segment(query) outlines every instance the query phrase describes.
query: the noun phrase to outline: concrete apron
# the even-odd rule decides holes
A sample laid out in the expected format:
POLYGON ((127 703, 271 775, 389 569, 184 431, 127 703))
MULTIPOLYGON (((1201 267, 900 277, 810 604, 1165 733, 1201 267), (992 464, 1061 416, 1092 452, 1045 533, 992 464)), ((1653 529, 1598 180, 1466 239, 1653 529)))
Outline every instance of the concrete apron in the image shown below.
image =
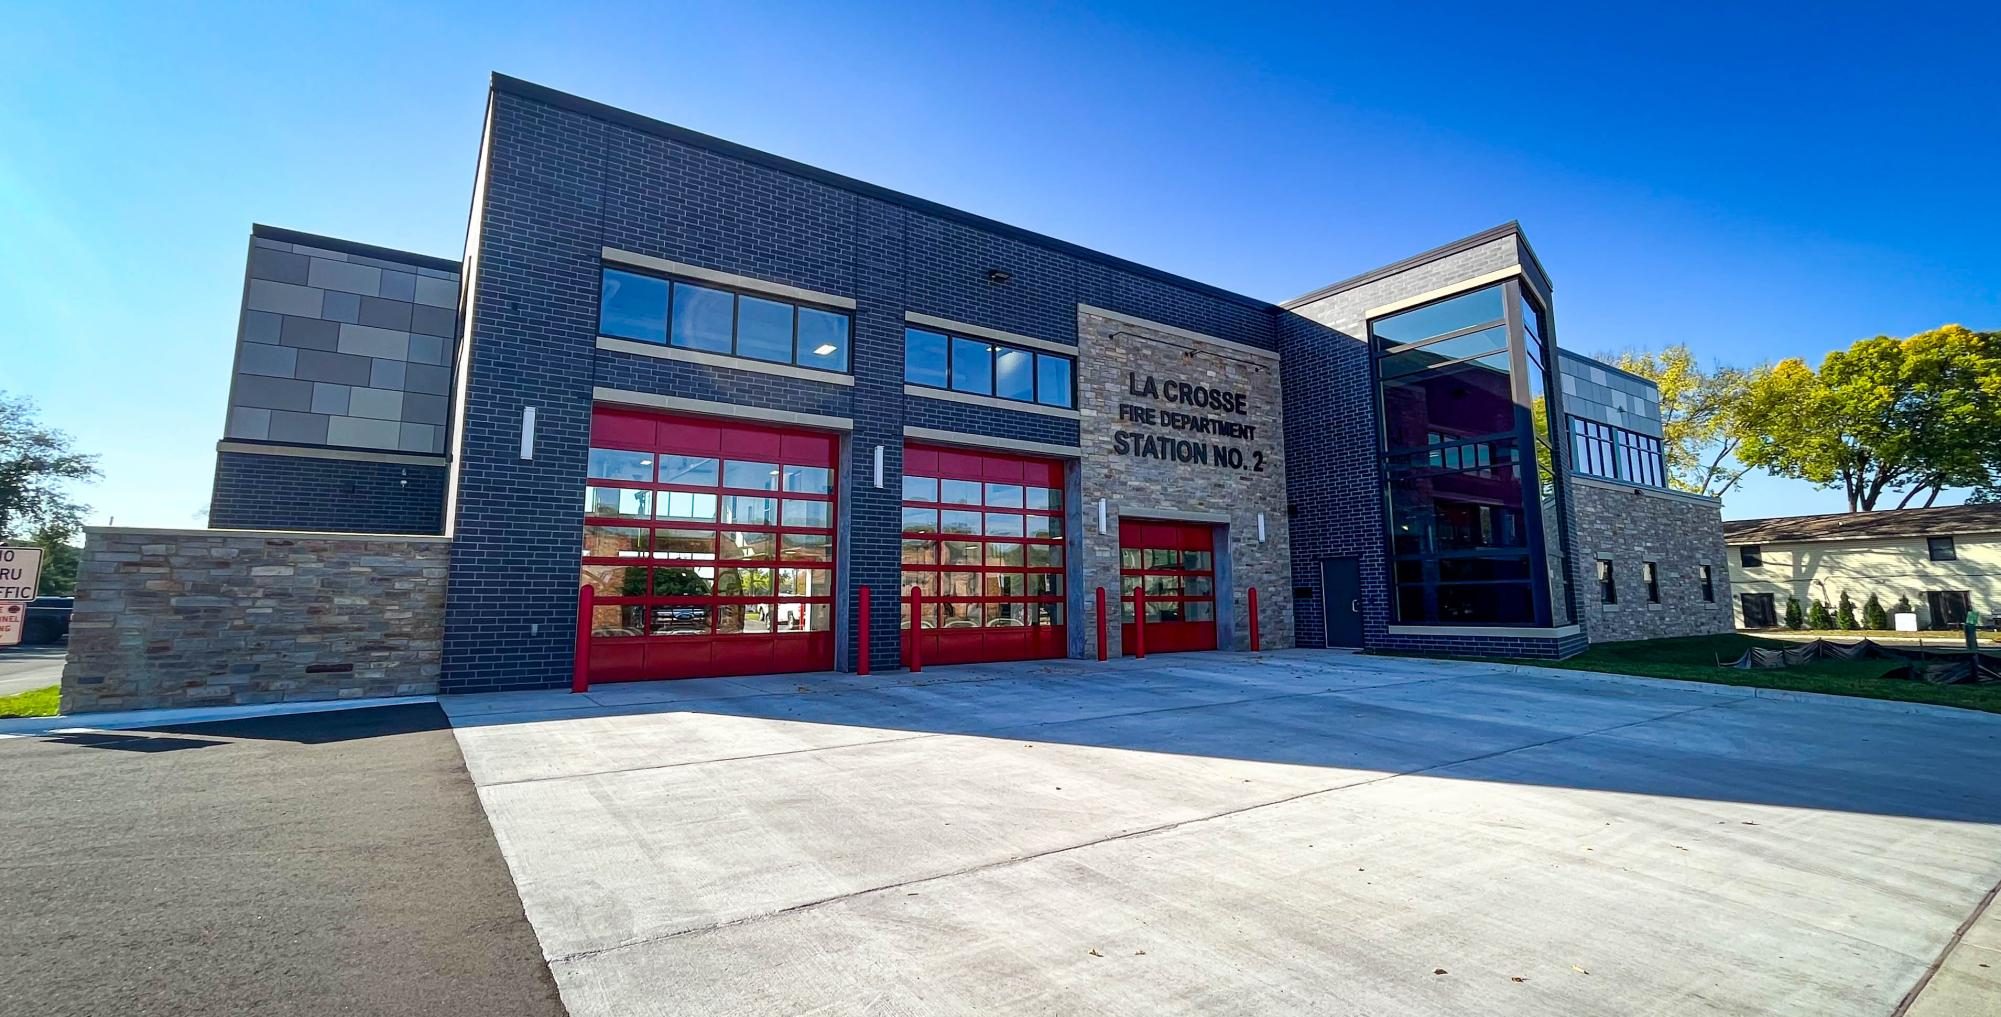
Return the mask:
POLYGON ((957 667, 871 678, 821 675, 663 683, 443 700, 529 916, 572 1014, 1400 1013, 1888 1014, 1911 989, 2001 873, 2001 791, 1983 777, 2001 764, 2001 718, 1969 713, 1902 714, 1446 662, 1292 652, 957 667))

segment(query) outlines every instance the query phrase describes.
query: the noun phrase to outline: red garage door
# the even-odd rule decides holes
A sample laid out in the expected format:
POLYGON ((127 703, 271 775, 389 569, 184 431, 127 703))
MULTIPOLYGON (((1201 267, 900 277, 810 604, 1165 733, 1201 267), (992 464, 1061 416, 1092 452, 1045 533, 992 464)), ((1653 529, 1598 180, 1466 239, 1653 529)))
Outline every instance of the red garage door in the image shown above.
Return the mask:
POLYGON ((1124 654, 1133 654, 1135 645, 1133 592, 1144 583, 1146 607, 1145 647, 1149 653, 1216 649, 1217 643, 1214 588, 1214 529, 1207 525, 1136 520, 1120 520, 1121 589, 1123 598, 1121 644, 1124 654))
POLYGON ((594 413, 585 501, 582 583, 594 587, 596 600, 588 656, 592 682, 823 670, 833 666, 834 470, 839 441, 833 435, 601 408, 594 413))
POLYGON ((924 664, 1028 659, 1064 656, 1067 646, 1064 624, 1063 464, 1057 461, 937 448, 907 447, 904 454, 902 528, 903 660, 908 665, 912 648, 910 590, 922 589, 924 604, 919 632, 924 664))

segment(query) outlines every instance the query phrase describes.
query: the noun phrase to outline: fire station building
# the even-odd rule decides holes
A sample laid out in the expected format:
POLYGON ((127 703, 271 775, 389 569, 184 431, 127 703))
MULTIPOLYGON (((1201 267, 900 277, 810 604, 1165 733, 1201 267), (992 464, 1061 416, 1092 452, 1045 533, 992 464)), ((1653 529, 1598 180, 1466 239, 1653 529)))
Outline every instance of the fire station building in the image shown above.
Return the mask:
POLYGON ((1098 655, 1096 590, 1108 591, 1107 653, 1131 653, 1138 590, 1150 652, 1262 646, 1399 649, 1551 657, 1577 652, 1602 610, 1592 563, 1641 517, 1628 506, 1658 503, 1654 559, 1691 545, 1723 565, 1714 501, 1674 496, 1644 466, 1659 459, 1657 397, 1643 381, 1557 349, 1552 283, 1511 222, 1277 305, 526 82, 493 77, 463 259, 441 259, 259 225, 252 233, 236 360, 209 524, 219 530, 434 535, 449 543, 437 688, 445 693, 566 686, 582 639, 592 682, 857 668, 864 587, 872 597, 867 644, 871 667, 1098 655), (1578 479, 1575 452, 1602 442, 1637 465, 1578 479), (592 596, 588 627, 577 623, 583 588, 592 596))

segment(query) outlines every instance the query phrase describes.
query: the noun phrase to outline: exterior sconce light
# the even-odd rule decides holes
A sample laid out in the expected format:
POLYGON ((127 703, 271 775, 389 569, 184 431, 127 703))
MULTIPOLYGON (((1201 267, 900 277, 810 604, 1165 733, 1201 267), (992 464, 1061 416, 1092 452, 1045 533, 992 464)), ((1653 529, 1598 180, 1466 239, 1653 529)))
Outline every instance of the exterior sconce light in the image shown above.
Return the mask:
POLYGON ((879 489, 884 487, 884 446, 878 445, 874 447, 873 460, 873 474, 874 486, 879 489))
POLYGON ((1265 514, 1259 512, 1256 517, 1257 525, 1257 539, 1260 544, 1265 543, 1267 539, 1265 514))
POLYGON ((986 271, 986 276, 989 282, 996 284, 1004 284, 1011 280, 1011 273, 1005 270, 996 268, 991 268, 986 271))

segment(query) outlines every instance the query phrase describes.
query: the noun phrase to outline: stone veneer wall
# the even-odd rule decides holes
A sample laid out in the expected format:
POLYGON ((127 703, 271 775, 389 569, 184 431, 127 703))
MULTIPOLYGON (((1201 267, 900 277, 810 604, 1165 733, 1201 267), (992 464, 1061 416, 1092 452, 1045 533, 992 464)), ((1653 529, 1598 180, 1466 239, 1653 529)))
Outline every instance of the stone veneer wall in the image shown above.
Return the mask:
POLYGON ((449 547, 445 538, 365 534, 92 527, 87 530, 61 695, 62 713, 429 694, 437 692, 449 547))
POLYGON ((1718 499, 1572 475, 1570 487, 1581 580, 1576 592, 1582 622, 1592 643, 1730 632, 1734 629, 1731 585, 1718 499), (1611 559, 1617 597, 1616 604, 1602 604, 1595 571, 1596 559, 1611 559), (1659 603, 1648 602, 1642 563, 1656 562, 1661 599, 1659 603), (1711 566, 1714 602, 1702 598, 1699 566, 1711 566))
MULTIPOLYGON (((1111 316, 1086 307, 1079 310, 1079 372, 1082 589, 1088 593, 1101 585, 1114 597, 1119 589, 1119 519, 1126 517, 1227 523, 1229 575, 1218 555, 1216 591, 1220 648, 1249 648, 1247 588, 1259 588, 1262 649, 1289 647, 1294 644, 1280 376, 1277 355, 1126 316, 1111 316), (1239 449, 1245 460, 1241 467, 1173 461, 1116 453, 1114 436, 1121 431, 1239 449), (1247 395, 1245 414, 1227 413, 1131 394, 1128 377, 1154 377, 1247 395), (1223 437, 1120 419, 1121 404, 1223 420, 1256 427, 1253 438, 1223 437), (1108 534, 1097 532, 1097 502, 1107 501, 1108 534), (1265 540, 1258 540, 1257 515, 1266 516, 1265 540)), ((1085 651, 1095 655, 1095 625, 1086 622, 1085 651)), ((1120 653, 1118 626, 1108 630, 1109 653, 1120 653)))

